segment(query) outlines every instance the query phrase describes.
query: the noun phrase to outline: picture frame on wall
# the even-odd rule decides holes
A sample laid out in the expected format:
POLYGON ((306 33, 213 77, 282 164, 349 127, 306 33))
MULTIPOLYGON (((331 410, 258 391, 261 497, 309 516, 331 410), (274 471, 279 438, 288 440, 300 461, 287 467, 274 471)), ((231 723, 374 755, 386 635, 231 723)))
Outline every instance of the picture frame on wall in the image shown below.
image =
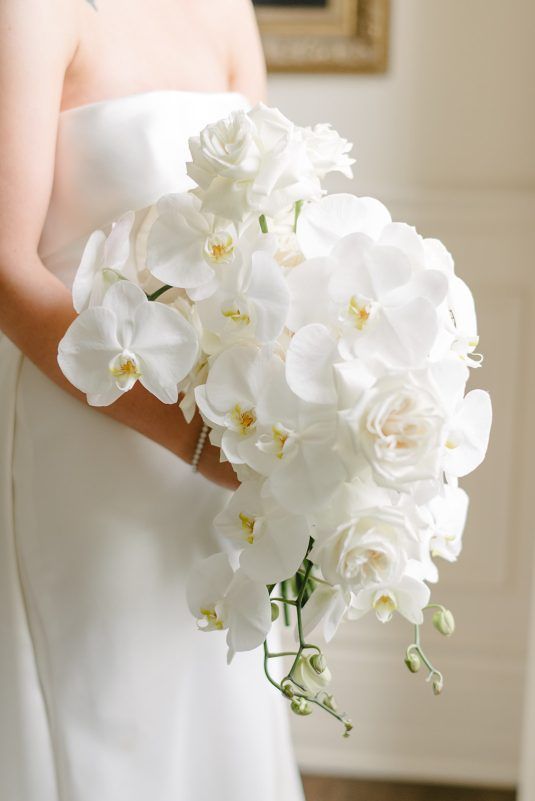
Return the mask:
POLYGON ((387 68, 388 49, 389 0, 253 0, 258 20, 268 67, 271 72, 381 72, 387 68))

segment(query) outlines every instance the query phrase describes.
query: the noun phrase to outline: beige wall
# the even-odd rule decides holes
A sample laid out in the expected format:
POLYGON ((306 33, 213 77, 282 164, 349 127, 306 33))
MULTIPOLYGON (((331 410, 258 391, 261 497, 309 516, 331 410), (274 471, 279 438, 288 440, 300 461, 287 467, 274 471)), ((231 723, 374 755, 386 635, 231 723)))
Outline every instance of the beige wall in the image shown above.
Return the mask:
MULTIPOLYGON (((481 345, 487 361, 474 380, 492 393, 496 415, 487 463, 464 483, 472 499, 463 555, 455 568, 445 569, 435 598, 454 608, 459 628, 450 642, 426 632, 431 651, 446 674, 446 691, 440 699, 432 698, 422 677, 408 676, 400 659, 411 633, 398 623, 388 631, 371 621, 345 626, 326 650, 337 683, 335 689, 343 706, 357 718, 354 736, 344 743, 326 720, 293 720, 301 763, 308 770, 480 784, 514 784, 518 780, 524 700, 533 520, 535 379, 535 0, 393 0, 390 71, 381 76, 272 76, 269 100, 301 124, 327 120, 356 144, 356 182, 336 179, 336 189, 376 195, 388 203, 397 218, 414 223, 425 235, 441 237, 454 253, 458 269, 474 289, 479 310, 481 345)), ((532 692, 534 722, 527 728, 535 737, 535 685, 532 692)), ((535 800, 535 786, 525 792, 526 801, 535 800)), ((529 743, 527 753, 535 754, 535 742, 529 743)))
POLYGON ((426 188, 463 187, 475 189, 535 187, 535 60, 533 54, 535 35, 535 3, 531 0, 392 0, 390 68, 386 74, 377 76, 272 76, 270 80, 270 101, 302 123, 329 121, 355 143, 359 192, 406 187, 426 188))

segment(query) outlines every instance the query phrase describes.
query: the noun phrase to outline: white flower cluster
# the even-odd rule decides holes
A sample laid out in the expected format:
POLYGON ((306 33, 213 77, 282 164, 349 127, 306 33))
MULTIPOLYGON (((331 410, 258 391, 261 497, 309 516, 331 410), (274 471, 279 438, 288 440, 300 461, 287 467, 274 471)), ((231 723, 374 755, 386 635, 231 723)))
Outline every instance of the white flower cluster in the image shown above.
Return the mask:
MULTIPOLYGON (((188 595, 190 608, 203 630, 228 630, 229 655, 262 645, 271 629, 273 587, 305 572, 309 589, 299 622, 305 634, 321 624, 327 640, 333 636, 342 618, 356 619, 371 611, 384 623, 396 612, 419 625, 438 574, 433 557, 458 558, 468 501, 457 480, 478 466, 486 453, 492 410, 487 393, 477 389, 464 394, 471 367, 478 367, 476 319, 471 291, 455 273, 451 256, 438 240, 422 238, 413 227, 395 222, 380 201, 346 194, 324 196, 320 181, 334 169, 351 176, 350 145, 328 126, 297 127, 276 110, 260 105, 209 126, 190 142, 192 160, 187 170, 198 186, 191 192, 166 196, 144 215, 128 213, 108 233, 94 232, 87 245, 73 289, 78 316, 60 345, 59 362, 66 376, 96 404, 109 404, 138 380, 161 400, 172 404, 181 395, 181 408, 189 420, 198 407, 223 458, 233 465, 242 484, 214 522, 228 550, 208 558, 192 572, 188 595)), ((291 678, 303 690, 304 677, 324 658, 300 657, 291 678)), ((295 711, 303 710, 303 698, 293 698, 295 711)))

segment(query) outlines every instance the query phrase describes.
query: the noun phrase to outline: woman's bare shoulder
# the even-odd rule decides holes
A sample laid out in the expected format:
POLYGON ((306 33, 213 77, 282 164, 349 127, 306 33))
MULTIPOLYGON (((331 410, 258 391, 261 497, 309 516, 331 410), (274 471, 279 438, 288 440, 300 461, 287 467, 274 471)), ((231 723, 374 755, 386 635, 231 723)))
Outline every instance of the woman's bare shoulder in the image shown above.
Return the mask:
POLYGON ((56 51, 47 53, 52 59, 56 56, 63 58, 74 51, 77 41, 80 17, 77 4, 86 4, 87 0, 37 0, 0 0, 0 37, 2 44, 2 49, 15 50, 23 54, 34 47, 36 43, 41 42, 44 48, 54 47, 56 51))
POLYGON ((253 102, 264 99, 266 90, 265 63, 252 0, 218 0, 217 4, 212 1, 211 6, 217 5, 228 45, 231 79, 232 88, 243 93, 253 102))

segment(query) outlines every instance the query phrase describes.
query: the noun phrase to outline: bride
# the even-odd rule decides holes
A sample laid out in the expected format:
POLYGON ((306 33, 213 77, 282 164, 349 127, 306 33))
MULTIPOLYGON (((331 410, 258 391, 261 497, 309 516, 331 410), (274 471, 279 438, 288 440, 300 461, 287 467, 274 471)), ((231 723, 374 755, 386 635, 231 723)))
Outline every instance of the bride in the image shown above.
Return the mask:
POLYGON ((220 464, 216 449, 205 447, 197 474, 190 467, 202 421, 186 424, 176 407, 163 405, 139 386, 110 407, 91 409, 61 374, 56 363, 57 345, 75 315, 69 289, 88 235, 130 210, 143 210, 167 192, 186 190, 187 139, 209 122, 263 98, 264 66, 249 0, 98 0, 1 0, 0 17, 0 515, 0 797, 6 801, 292 801, 302 799, 281 700, 263 680, 259 653, 241 654, 227 669, 224 640, 197 632, 186 609, 184 585, 193 560, 216 549, 210 523, 236 481, 230 467, 220 464))

